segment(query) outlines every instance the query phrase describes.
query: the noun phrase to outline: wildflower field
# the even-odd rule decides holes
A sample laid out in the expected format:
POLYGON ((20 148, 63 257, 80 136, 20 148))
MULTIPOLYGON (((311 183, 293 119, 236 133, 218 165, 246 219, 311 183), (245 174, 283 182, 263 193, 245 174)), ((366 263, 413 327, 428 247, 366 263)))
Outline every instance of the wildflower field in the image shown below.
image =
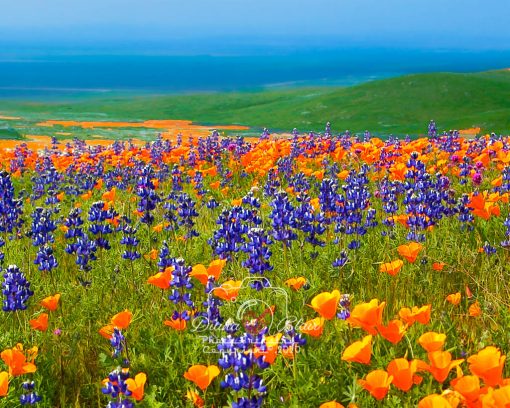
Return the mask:
POLYGON ((22 145, 0 151, 0 249, 3 310, 0 319, 0 407, 36 404, 41 407, 379 407, 510 407, 510 371, 504 360, 509 350, 510 296, 508 259, 510 244, 510 139, 493 134, 469 139, 456 132, 440 133, 431 121, 427 136, 413 140, 335 134, 327 124, 325 132, 274 138, 266 130, 259 139, 221 138, 216 131, 208 136, 171 140, 161 137, 143 146, 117 141, 108 146, 78 141, 64 145, 54 139, 52 145, 38 150, 22 145))

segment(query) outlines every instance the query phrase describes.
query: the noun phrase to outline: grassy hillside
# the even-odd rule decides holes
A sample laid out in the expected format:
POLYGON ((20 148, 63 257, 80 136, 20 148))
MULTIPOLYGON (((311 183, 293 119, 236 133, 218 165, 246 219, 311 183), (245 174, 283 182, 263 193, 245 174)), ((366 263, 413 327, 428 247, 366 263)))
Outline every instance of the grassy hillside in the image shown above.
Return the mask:
POLYGON ((154 96, 133 96, 97 97, 59 103, 1 102, 0 112, 34 118, 49 119, 104 120, 187 119, 202 123, 223 124, 242 124, 258 128, 266 126, 274 130, 288 131, 295 127, 302 131, 323 129, 325 122, 329 120, 337 131, 347 129, 357 132, 367 129, 380 134, 413 134, 422 133, 428 121, 433 117, 441 129, 460 128, 480 126, 483 130, 510 133, 510 71, 492 71, 480 73, 464 74, 442 73, 420 74, 376 81, 345 88, 302 88, 287 90, 270 90, 255 92, 154 96))

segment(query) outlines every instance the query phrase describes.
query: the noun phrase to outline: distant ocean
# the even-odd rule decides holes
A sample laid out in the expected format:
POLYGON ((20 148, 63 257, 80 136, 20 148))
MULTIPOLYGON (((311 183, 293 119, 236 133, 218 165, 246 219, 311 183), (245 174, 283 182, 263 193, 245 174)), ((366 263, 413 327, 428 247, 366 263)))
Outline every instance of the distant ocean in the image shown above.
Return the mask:
POLYGON ((351 49, 343 50, 289 52, 285 55, 231 56, 109 55, 96 55, 46 54, 42 51, 17 55, 12 53, 4 54, 0 51, 0 99, 56 99, 88 95, 106 95, 119 92, 140 93, 184 93, 252 90, 301 86, 346 86, 372 80, 406 74, 438 71, 471 72, 510 67, 510 51, 430 51, 383 49, 351 49))

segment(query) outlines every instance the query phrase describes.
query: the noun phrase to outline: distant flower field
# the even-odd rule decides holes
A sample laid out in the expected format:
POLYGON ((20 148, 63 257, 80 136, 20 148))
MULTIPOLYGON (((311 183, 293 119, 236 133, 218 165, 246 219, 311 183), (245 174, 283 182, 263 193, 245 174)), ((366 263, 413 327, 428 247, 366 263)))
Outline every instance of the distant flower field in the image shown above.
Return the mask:
POLYGON ((25 145, 0 150, 0 255, 3 310, 0 317, 0 407, 35 405, 42 407, 344 407, 510 407, 510 371, 505 363, 510 346, 510 214, 510 138, 493 134, 469 139, 458 132, 438 133, 432 121, 427 136, 413 141, 333 133, 328 123, 324 133, 273 138, 266 129, 259 139, 221 138, 216 131, 208 136, 156 140, 145 145, 117 141, 108 146, 76 141, 34 150, 25 145))

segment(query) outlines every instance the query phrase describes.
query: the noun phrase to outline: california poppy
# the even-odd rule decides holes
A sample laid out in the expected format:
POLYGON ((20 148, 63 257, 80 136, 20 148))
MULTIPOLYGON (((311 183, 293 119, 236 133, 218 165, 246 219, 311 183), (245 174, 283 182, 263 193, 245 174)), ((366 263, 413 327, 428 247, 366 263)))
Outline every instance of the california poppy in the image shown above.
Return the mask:
POLYGON ((278 346, 282 336, 282 333, 278 333, 273 336, 265 336, 264 341, 264 350, 260 349, 261 348, 256 347, 254 351, 254 356, 257 358, 263 356, 265 362, 269 364, 273 364, 278 354, 278 346))
POLYGON ((416 261, 418 255, 421 251, 423 247, 420 243, 415 242, 411 242, 408 244, 400 245, 397 249, 398 252, 400 256, 404 257, 408 262, 413 263, 416 261))
POLYGON ((173 328, 174 330, 181 331, 186 329, 187 323, 185 319, 178 318, 176 319, 171 318, 170 320, 166 320, 162 323, 167 326, 173 328))
POLYGON ((372 335, 366 335, 361 341, 357 341, 348 346, 344 351, 342 355, 341 360, 352 362, 357 362, 363 364, 369 364, 371 359, 372 349, 372 335))
POLYGON ((242 281, 228 280, 220 286, 213 289, 213 294, 218 297, 224 300, 228 301, 232 301, 236 299, 239 293, 242 283, 242 281))
POLYGON ((99 334, 105 338, 109 340, 111 339, 114 331, 115 326, 111 324, 107 324, 109 325, 104 326, 99 330, 99 334))
POLYGON ((419 405, 418 403, 418 408, 453 408, 449 402, 444 398, 440 395, 436 394, 432 394, 420 400, 419 405))
POLYGON ((9 374, 5 371, 1 372, 0 373, 0 397, 6 396, 8 394, 9 378, 9 374))
POLYGON ((57 293, 58 294, 52 295, 54 296, 49 296, 45 298, 41 301, 41 305, 45 308, 50 311, 55 311, 58 307, 58 305, 61 295, 57 293))
POLYGON ((141 372, 141 373, 136 374, 135 378, 128 378, 125 382, 129 391, 131 391, 131 396, 137 401, 143 400, 144 394, 144 388, 147 378, 145 373, 141 372))
POLYGON ((418 372, 419 365, 417 360, 408 361, 407 359, 403 358, 398 358, 391 361, 387 367, 387 371, 393 378, 393 384, 397 388, 405 392, 409 391, 413 384, 417 384, 421 383, 422 379, 420 376, 416 375, 417 370, 418 372))
POLYGON ((48 327, 48 317, 49 317, 47 313, 42 313, 35 319, 28 320, 31 327, 35 330, 40 331, 46 331, 48 327))
POLYGON ((379 303, 379 299, 373 299, 369 302, 356 305, 351 312, 350 317, 346 320, 354 327, 360 327, 372 335, 377 335, 376 327, 381 326, 383 310, 386 303, 384 302, 379 303))
POLYGON ((424 367, 428 371, 429 371, 436 380, 441 383, 445 381, 448 376, 449 372, 454 368, 460 365, 465 359, 452 360, 451 352, 445 351, 436 351, 428 353, 430 364, 424 367))
POLYGON ((446 300, 450 303, 455 306, 459 304, 461 300, 461 294, 460 292, 456 292, 451 294, 446 297, 446 300))
POLYGON ((402 308, 399 312, 399 316, 407 323, 411 326, 416 322, 418 322, 425 325, 429 323, 431 310, 431 304, 419 308, 414 305, 411 309, 407 308, 402 308))
POLYGON ((470 317, 477 317, 481 315, 482 313, 482 311, 480 305, 478 301, 475 301, 474 303, 469 306, 468 312, 470 317))
POLYGON ((386 326, 382 325, 378 325, 377 329, 381 336, 393 344, 399 343, 405 334, 407 329, 408 325, 402 322, 401 320, 396 319, 389 322, 386 326))
POLYGON ((150 276, 147 281, 148 284, 151 284, 155 286, 164 290, 169 288, 170 287, 170 283, 172 279, 172 274, 173 268, 169 267, 170 268, 166 268, 164 272, 159 272, 154 275, 150 276))
POLYGON ((403 261, 399 259, 386 263, 381 264, 379 268, 380 272, 385 272, 392 276, 395 276, 401 269, 403 265, 403 261))
POLYGON ((339 290, 334 290, 331 292, 323 292, 313 298, 311 302, 311 307, 320 315, 326 319, 329 320, 335 317, 339 301, 341 296, 339 290))
POLYGON ((221 259, 217 259, 212 261, 206 269, 203 264, 198 264, 193 267, 190 276, 197 278, 203 285, 206 285, 209 278, 211 275, 217 281, 223 269, 226 264, 226 260, 221 259))
POLYGON ((480 381, 478 376, 472 375, 467 375, 452 380, 450 383, 453 388, 458 392, 468 401, 472 403, 478 399, 480 394, 480 381))
POLYGON ((205 406, 205 402, 198 394, 198 393, 193 390, 188 390, 186 394, 186 398, 190 401, 191 401, 194 406, 198 408, 201 408, 205 406))
POLYGON ((203 391, 209 386, 213 379, 219 375, 220 371, 218 367, 214 365, 209 366, 199 365, 193 365, 184 374, 184 378, 193 382, 203 391))
POLYGON ((442 333, 430 332, 426 332, 418 339, 418 343, 428 352, 438 351, 442 348, 446 339, 446 335, 442 333))
POLYGON ((486 395, 481 395, 480 398, 483 408, 496 408, 505 407, 505 408, 510 406, 510 385, 506 385, 495 390, 490 387, 486 395))
POLYGON ((500 350, 493 346, 488 346, 480 351, 476 354, 468 358, 469 368, 472 374, 476 375, 481 378, 482 378, 485 383, 490 386, 495 386, 501 383, 502 379, 502 373, 506 357, 507 356, 501 354, 500 350))
POLYGON ((434 262, 432 266, 433 270, 438 271, 442 271, 444 268, 446 264, 442 262, 434 262))
POLYGON ((369 391, 372 396, 378 400, 382 400, 387 394, 390 386, 393 380, 393 376, 389 375, 386 371, 382 370, 374 370, 367 374, 366 378, 363 380, 358 380, 358 382, 365 390, 369 391))
POLYGON ((116 328, 120 329, 124 329, 128 328, 132 318, 132 313, 128 310, 126 308, 126 310, 115 315, 111 318, 111 322, 116 328))
POLYGON ((31 352, 29 349, 29 353, 25 355, 22 344, 19 344, 11 349, 6 349, 0 353, 0 357, 9 368, 9 374, 12 376, 19 376, 24 374, 33 373, 36 371, 36 367, 33 361, 37 352, 35 347, 35 352, 31 352), (30 357, 30 353, 32 358, 28 358, 27 359, 27 355, 30 357))
POLYGON ((285 281, 285 285, 291 288, 296 291, 298 291, 302 286, 306 284, 306 279, 303 277, 295 277, 297 278, 292 278, 288 279, 285 281))
POLYGON ((300 331, 313 337, 319 337, 322 335, 324 327, 324 320, 326 320, 322 317, 317 317, 306 322, 300 327, 300 331))
POLYGON ((343 408, 345 407, 341 404, 335 401, 327 401, 329 402, 322 403, 319 408, 343 408))

